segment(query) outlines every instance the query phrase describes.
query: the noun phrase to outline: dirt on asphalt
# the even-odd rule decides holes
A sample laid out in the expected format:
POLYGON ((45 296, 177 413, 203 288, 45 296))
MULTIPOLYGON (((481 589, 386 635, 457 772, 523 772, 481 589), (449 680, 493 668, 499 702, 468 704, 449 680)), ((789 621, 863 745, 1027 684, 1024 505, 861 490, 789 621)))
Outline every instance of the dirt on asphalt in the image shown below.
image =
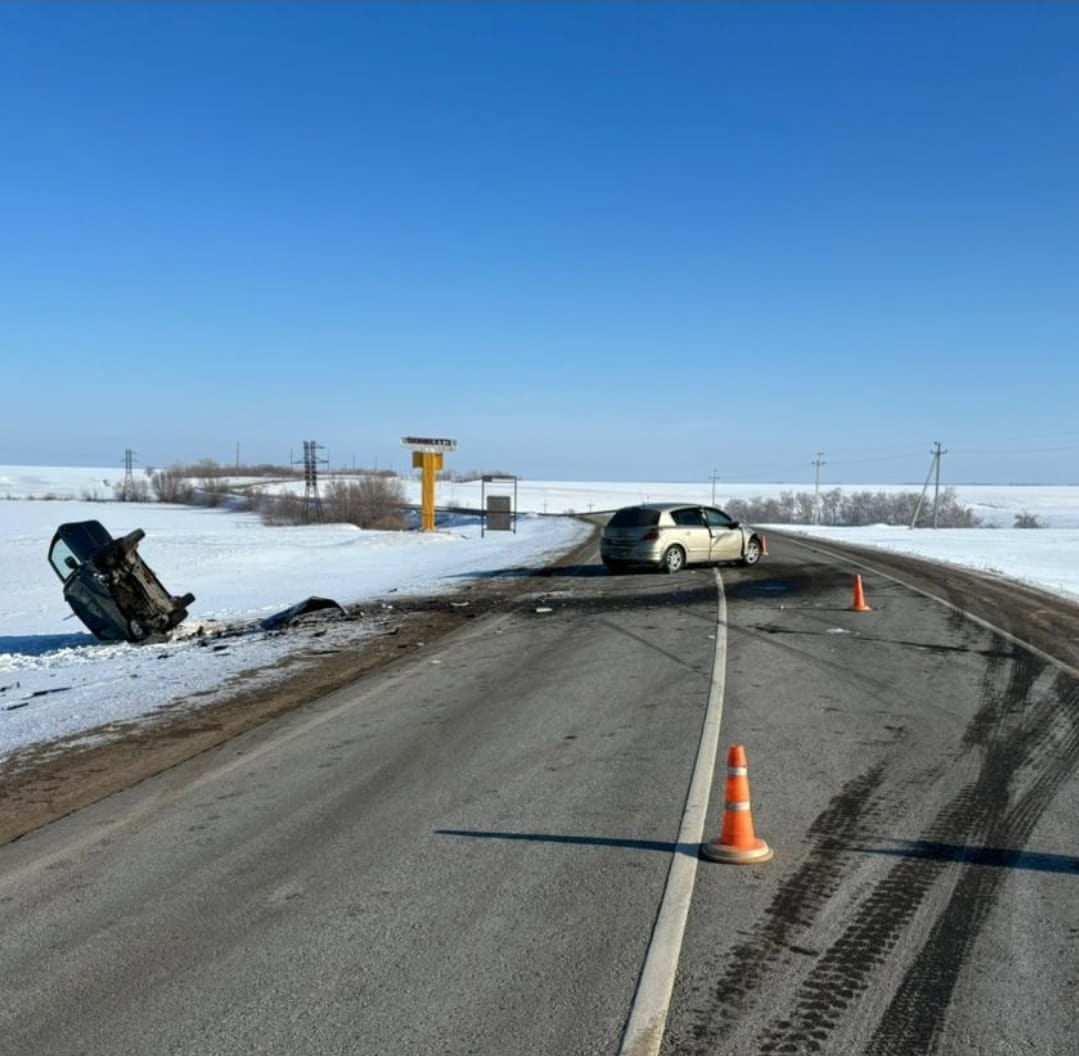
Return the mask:
POLYGON ((597 531, 546 568, 507 568, 449 594, 416 598, 391 597, 350 608, 349 618, 364 637, 332 651, 325 648, 317 621, 303 621, 290 631, 297 637, 297 649, 273 666, 279 671, 270 683, 244 690, 242 674, 235 693, 209 704, 181 699, 155 715, 130 723, 107 725, 58 742, 32 746, 9 757, 0 776, 0 846, 108 796, 173 767, 271 719, 305 705, 389 665, 411 658, 417 651, 477 619, 523 605, 542 588, 542 579, 584 562, 594 550, 597 531))

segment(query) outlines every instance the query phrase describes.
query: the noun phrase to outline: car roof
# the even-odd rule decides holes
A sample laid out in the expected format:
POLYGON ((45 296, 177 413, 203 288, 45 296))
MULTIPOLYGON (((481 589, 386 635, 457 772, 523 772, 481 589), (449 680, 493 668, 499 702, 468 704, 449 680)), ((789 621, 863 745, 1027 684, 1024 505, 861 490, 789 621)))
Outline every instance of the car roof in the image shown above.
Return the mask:
POLYGON ((626 507, 629 508, 639 508, 655 510, 661 512, 668 512, 674 510, 686 508, 712 508, 707 507, 703 504, 690 501, 682 502, 650 503, 639 504, 635 507, 626 507))

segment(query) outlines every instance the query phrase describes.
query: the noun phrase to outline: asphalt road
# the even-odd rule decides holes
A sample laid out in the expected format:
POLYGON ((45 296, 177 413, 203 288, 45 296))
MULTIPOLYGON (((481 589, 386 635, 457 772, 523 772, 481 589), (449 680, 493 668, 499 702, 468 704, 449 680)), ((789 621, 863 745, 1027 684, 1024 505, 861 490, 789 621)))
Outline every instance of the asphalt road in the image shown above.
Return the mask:
MULTIPOLYGON (((872 615, 849 613, 852 565, 794 542, 775 540, 762 567, 721 569, 728 625, 718 625, 714 572, 609 577, 594 563, 535 580, 537 594, 315 703, 0 849, 0 1052, 15 1054, 571 1054, 617 1053, 663 896, 712 682, 717 639, 727 647, 721 743, 747 745, 757 827, 777 854, 763 867, 699 866, 663 1044, 664 1053, 1073 1053, 1079 958, 1079 875, 1074 818, 1079 810, 1079 683, 1044 659, 888 579, 866 575, 872 615)), ((706 830, 720 831, 722 759, 706 830)))

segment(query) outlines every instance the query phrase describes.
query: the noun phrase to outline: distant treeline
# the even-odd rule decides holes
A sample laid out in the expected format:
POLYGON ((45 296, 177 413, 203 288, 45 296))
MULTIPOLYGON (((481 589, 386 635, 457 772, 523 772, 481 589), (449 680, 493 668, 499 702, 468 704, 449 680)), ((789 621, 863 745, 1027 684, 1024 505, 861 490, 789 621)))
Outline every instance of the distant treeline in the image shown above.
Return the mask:
MULTIPOLYGON (((910 526, 919 500, 920 492, 848 491, 836 488, 820 493, 820 518, 817 514, 817 502, 813 492, 784 491, 777 497, 756 497, 748 499, 732 499, 724 507, 734 519, 750 523, 773 524, 809 524, 818 523, 839 526, 859 526, 875 524, 910 526)), ((971 508, 961 504, 953 487, 940 492, 937 524, 946 528, 971 528, 979 526, 980 521, 971 508)), ((918 524, 932 523, 933 497, 930 492, 923 501, 918 524)))

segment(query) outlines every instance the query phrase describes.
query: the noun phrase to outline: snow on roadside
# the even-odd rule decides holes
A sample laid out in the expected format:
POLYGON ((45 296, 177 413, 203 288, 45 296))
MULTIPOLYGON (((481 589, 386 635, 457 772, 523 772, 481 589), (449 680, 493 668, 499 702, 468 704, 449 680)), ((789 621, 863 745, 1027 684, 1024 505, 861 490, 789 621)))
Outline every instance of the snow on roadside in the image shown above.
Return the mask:
MULTIPOLYGON (((58 523, 98 519, 117 537, 139 526, 147 532, 139 550, 170 592, 196 594, 184 632, 205 621, 213 623, 258 619, 316 593, 348 604, 382 596, 437 593, 507 567, 538 565, 586 536, 589 527, 571 519, 524 517, 517 534, 493 533, 482 539, 476 521, 432 534, 362 531, 346 524, 267 528, 252 514, 149 504, 0 501, 0 757, 28 745, 64 737, 108 723, 133 719, 195 694, 217 695, 241 672, 274 664, 297 647, 294 638, 256 633, 202 645, 194 637, 157 646, 102 645, 84 630, 63 600, 61 584, 46 560, 48 544, 58 523)), ((331 625, 330 638, 354 640, 367 632, 360 624, 331 625)))
POLYGON ((1066 529, 1025 530, 1021 529, 923 529, 915 530, 880 525, 860 527, 817 527, 774 525, 775 529, 833 541, 878 548, 1002 575, 1079 602, 1079 531, 1066 529))

